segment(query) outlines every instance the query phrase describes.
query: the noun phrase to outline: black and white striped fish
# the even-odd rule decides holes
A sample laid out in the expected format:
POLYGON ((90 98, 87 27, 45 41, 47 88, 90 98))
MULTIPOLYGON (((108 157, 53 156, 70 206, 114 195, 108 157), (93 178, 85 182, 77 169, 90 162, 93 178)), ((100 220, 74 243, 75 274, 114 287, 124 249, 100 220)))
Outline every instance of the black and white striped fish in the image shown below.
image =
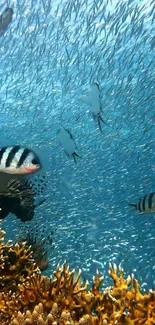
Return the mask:
POLYGON ((9 24, 12 20, 13 10, 12 8, 7 7, 2 14, 1 16, 0 14, 0 35, 2 35, 6 30, 9 24))
POLYGON ((150 193, 141 198, 140 198, 138 202, 134 204, 135 203, 128 204, 131 206, 132 206, 141 213, 155 213, 155 192, 151 192, 153 193, 150 193))
POLYGON ((23 175, 33 173, 37 171, 42 168, 40 160, 36 153, 35 153, 30 149, 21 147, 20 145, 14 145, 16 146, 4 147, 0 148, 0 172, 6 173, 9 174, 23 175))

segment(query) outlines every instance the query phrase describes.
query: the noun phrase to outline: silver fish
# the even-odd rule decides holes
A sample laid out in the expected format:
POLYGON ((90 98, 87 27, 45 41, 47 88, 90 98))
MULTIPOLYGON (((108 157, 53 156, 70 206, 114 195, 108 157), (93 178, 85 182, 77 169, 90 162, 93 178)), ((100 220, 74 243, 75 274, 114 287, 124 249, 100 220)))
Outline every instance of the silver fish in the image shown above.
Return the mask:
POLYGON ((141 198, 140 199, 137 203, 132 203, 128 205, 135 207, 133 208, 137 210, 141 213, 155 213, 155 192, 151 192, 153 193, 150 193, 141 198))
POLYGON ((100 97, 100 93, 99 86, 98 84, 94 82, 91 86, 89 91, 87 95, 81 96, 80 99, 81 99, 87 103, 90 104, 90 109, 92 113, 94 120, 97 120, 100 131, 102 132, 101 123, 101 122, 107 125, 108 125, 103 119, 101 115, 102 111, 100 97))
POLYGON ((58 129, 57 135, 61 145, 65 150, 67 156, 69 157, 73 157, 75 164, 77 163, 76 159, 77 157, 82 158, 76 151, 77 149, 74 139, 70 131, 65 128, 62 127, 59 131, 58 129))
POLYGON ((4 147, 0 148, 0 172, 1 172, 9 174, 23 175, 33 173, 40 169, 42 167, 41 164, 39 157, 30 149, 21 147, 20 145, 14 145, 16 146, 4 147))
POLYGON ((2 14, 1 16, 0 14, 0 35, 4 34, 4 33, 6 30, 9 24, 12 20, 13 10, 12 8, 7 7, 2 14))

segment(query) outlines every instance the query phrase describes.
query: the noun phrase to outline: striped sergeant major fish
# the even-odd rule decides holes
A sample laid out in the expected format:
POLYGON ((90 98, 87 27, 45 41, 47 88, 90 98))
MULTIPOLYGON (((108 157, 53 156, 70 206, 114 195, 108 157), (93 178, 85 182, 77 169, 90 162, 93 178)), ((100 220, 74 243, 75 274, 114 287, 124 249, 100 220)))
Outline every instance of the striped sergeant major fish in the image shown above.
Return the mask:
POLYGON ((62 128, 58 130, 57 134, 59 141, 61 145, 64 149, 67 156, 69 157, 73 157, 75 164, 77 164, 77 157, 82 158, 76 151, 77 149, 74 139, 70 131, 67 129, 63 127, 62 128))
POLYGON ((132 203, 128 205, 135 207, 133 208, 137 210, 141 213, 155 213, 155 192, 151 192, 153 193, 150 193, 141 198, 140 198, 138 202, 134 204, 132 203))
POLYGON ((7 7, 4 11, 0 16, 0 36, 3 35, 7 28, 9 24, 12 20, 13 10, 12 8, 7 7))
POLYGON ((91 86, 89 92, 87 94, 80 97, 82 100, 90 105, 90 109, 92 113, 94 120, 96 120, 98 124, 99 128, 102 134, 102 131, 101 122, 109 126, 103 119, 101 115, 102 111, 101 103, 100 98, 100 91, 98 83, 94 82, 91 86))
POLYGON ((36 153, 35 153, 30 149, 21 147, 20 145, 16 145, 14 146, 4 147, 0 148, 0 172, 6 173, 9 174, 23 175, 33 173, 37 171, 42 168, 40 160, 36 153))

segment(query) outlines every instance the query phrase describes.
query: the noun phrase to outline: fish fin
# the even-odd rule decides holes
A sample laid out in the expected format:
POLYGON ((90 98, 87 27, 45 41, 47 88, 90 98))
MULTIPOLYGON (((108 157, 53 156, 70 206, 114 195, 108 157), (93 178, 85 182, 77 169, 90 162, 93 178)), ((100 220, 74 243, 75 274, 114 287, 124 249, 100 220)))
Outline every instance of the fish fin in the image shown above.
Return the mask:
POLYGON ((73 141, 74 141, 74 138, 71 132, 66 128, 64 128, 64 129, 68 134, 73 141))
POLYGON ((99 115, 99 118, 102 122, 108 126, 110 125, 106 123, 103 119, 101 115, 99 115))
POLYGON ((137 210, 137 205, 133 203, 128 203, 129 207, 130 206, 134 208, 129 211, 132 211, 137 210))
POLYGON ((136 204, 134 203, 128 203, 129 206, 132 206, 136 208, 136 204))
POLYGON ((76 157, 78 157, 82 159, 82 157, 78 154, 75 152, 72 154, 74 161, 76 165, 77 163, 76 157))
POLYGON ((75 153, 72 154, 75 164, 77 164, 76 156, 75 153))
POLYGON ((40 201, 41 202, 36 203, 34 207, 38 207, 42 205, 46 200, 47 199, 44 199, 40 201))
POLYGON ((94 82, 93 81, 92 86, 95 85, 100 92, 99 84, 96 82, 94 82))
POLYGON ((7 187, 9 192, 7 193, 12 197, 18 197, 20 198, 25 197, 34 198, 35 194, 35 193, 32 189, 31 183, 30 185, 27 180, 19 180, 15 179, 17 180, 12 180, 9 182, 7 187))
POLYGON ((78 154, 76 152, 74 153, 75 155, 76 156, 82 159, 83 157, 78 154))
POLYGON ((97 120, 99 128, 102 134, 102 131, 103 133, 101 126, 101 120, 102 122, 103 123, 108 126, 109 126, 103 119, 101 115, 99 114, 95 117, 97 117, 97 120))
POLYGON ((103 133, 101 126, 101 121, 100 117, 97 119, 99 128, 102 134, 102 131, 103 133))

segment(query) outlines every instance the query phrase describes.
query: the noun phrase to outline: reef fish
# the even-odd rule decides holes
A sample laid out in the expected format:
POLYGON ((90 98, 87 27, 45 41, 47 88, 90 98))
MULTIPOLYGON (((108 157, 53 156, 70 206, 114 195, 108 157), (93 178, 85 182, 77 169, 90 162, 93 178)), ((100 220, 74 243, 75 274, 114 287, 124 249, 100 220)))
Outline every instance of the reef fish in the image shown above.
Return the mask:
POLYGON ((9 24, 12 20, 13 10, 12 8, 7 7, 2 14, 1 16, 0 14, 0 37, 5 32, 9 24))
POLYGON ((57 135, 61 145, 65 150, 67 156, 69 157, 73 157, 75 164, 77 163, 76 159, 77 157, 82 158, 76 151, 77 149, 74 139, 70 131, 67 129, 63 127, 59 130, 58 129, 57 135))
MULTIPOLYGON (((12 180, 8 183, 7 188, 7 192, 0 192, 0 219, 4 219, 9 213, 13 214, 23 222, 28 221, 32 219, 34 215, 34 211, 36 207, 41 205, 45 200, 46 199, 44 199, 37 203, 35 202, 35 198, 38 193, 33 189, 33 185, 27 180, 22 180, 15 179, 17 180, 12 180)), ((40 190, 39 188, 39 192, 40 194, 40 190)))
POLYGON ((155 214, 155 192, 151 192, 153 193, 150 193, 141 198, 140 199, 137 203, 131 203, 128 205, 135 207, 133 208, 137 210, 141 213, 152 213, 154 212, 155 214))
POLYGON ((21 147, 20 145, 14 145, 16 146, 4 147, 0 148, 0 172, 3 172, 9 174, 23 175, 33 173, 37 171, 42 168, 41 163, 39 157, 30 149, 21 147))
POLYGON ((18 240, 17 240, 20 245, 24 242, 26 242, 26 246, 29 247, 31 246, 31 250, 33 255, 33 258, 35 262, 41 271, 45 271, 49 267, 48 256, 48 252, 50 249, 50 254, 54 247, 53 239, 55 231, 55 230, 50 231, 50 229, 49 225, 45 227, 43 224, 43 228, 39 229, 39 227, 36 223, 32 225, 31 229, 28 225, 28 228, 25 223, 23 228, 23 224, 22 224, 19 235, 18 240))
POLYGON ((87 94, 80 97, 81 99, 90 105, 90 109, 92 113, 94 120, 97 120, 100 131, 102 132, 101 123, 102 122, 107 125, 108 125, 103 119, 101 115, 102 111, 100 97, 100 92, 98 83, 96 83, 94 82, 91 86, 89 92, 87 94))

